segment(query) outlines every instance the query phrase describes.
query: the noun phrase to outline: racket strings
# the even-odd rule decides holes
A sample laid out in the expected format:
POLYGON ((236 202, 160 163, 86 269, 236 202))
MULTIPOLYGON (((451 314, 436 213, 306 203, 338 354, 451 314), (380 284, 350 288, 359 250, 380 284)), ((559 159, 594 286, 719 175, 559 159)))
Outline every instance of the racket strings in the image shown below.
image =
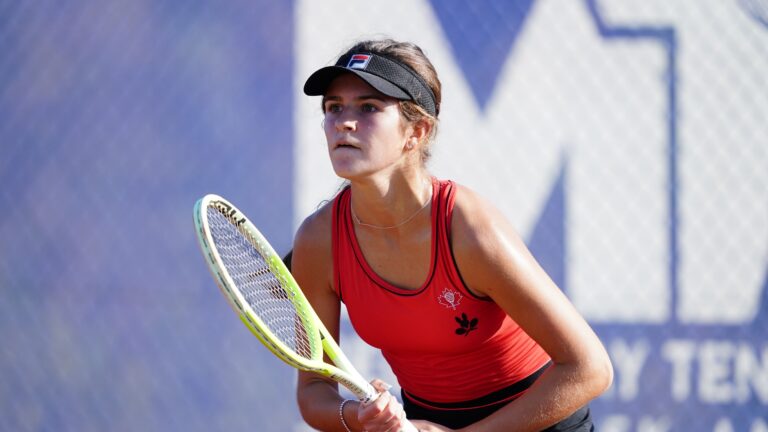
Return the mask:
POLYGON ((235 285, 254 312, 277 338, 300 356, 309 359, 313 358, 312 346, 302 318, 290 298, 290 293, 286 289, 287 284, 272 272, 269 265, 255 244, 255 240, 237 228, 236 222, 214 208, 208 208, 208 220, 211 233, 223 264, 234 281, 235 285))

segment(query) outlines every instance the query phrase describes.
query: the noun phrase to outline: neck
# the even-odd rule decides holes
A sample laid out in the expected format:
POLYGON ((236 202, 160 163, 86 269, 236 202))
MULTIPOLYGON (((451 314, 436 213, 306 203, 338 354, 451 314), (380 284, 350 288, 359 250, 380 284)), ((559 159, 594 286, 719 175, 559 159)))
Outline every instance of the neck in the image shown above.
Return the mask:
POLYGON ((392 229, 404 226, 418 217, 431 204, 432 194, 432 179, 427 173, 410 179, 391 179, 385 182, 368 181, 364 183, 352 182, 352 199, 351 208, 353 219, 358 226, 374 229, 392 229))

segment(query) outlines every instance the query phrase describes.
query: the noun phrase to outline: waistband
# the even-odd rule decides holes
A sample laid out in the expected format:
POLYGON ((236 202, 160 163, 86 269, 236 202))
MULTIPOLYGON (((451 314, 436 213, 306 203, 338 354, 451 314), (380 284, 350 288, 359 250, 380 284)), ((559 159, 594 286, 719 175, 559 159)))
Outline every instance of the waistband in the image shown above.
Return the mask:
POLYGON ((509 386, 496 391, 482 397, 466 401, 445 403, 443 402, 433 402, 401 390, 403 398, 415 404, 429 409, 438 410, 465 410, 482 408, 510 402, 524 393, 551 365, 551 360, 539 369, 530 375, 516 382, 509 386))

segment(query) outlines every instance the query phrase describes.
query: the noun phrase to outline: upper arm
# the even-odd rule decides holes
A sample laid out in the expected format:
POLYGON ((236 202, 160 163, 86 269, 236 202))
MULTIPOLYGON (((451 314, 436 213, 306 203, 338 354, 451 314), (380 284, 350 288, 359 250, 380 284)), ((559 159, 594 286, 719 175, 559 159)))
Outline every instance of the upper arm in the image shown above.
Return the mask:
MULTIPOLYGON (((333 288, 333 272, 331 238, 331 218, 330 209, 327 205, 305 220, 299 228, 295 237, 291 261, 291 272, 318 316, 334 338, 338 340, 339 330, 339 324, 340 302, 333 288)), ((299 385, 320 379, 319 375, 303 372, 299 373, 299 385)))
POLYGON ((555 363, 575 363, 588 362, 598 358, 608 360, 603 347, 592 330, 566 297, 537 262, 513 227, 497 209, 468 189, 460 187, 457 194, 452 227, 452 241, 457 264, 464 280, 470 289, 491 298, 530 336, 548 353, 555 363))

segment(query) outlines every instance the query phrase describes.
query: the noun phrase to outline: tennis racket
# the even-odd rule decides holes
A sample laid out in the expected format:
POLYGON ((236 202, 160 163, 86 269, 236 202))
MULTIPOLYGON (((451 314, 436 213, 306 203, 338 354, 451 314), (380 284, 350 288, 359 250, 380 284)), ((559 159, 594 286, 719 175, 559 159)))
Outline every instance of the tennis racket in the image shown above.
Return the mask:
MULTIPOLYGON (((197 201, 194 211, 195 229, 206 261, 218 286, 242 321, 261 342, 276 356, 295 368, 316 373, 332 379, 346 387, 362 402, 369 402, 378 398, 378 393, 356 370, 322 323, 280 257, 251 221, 231 203, 219 196, 210 194, 197 201), (333 364, 324 363, 323 353, 327 354, 333 364)), ((418 432, 412 423, 408 423, 405 432, 418 432)))

